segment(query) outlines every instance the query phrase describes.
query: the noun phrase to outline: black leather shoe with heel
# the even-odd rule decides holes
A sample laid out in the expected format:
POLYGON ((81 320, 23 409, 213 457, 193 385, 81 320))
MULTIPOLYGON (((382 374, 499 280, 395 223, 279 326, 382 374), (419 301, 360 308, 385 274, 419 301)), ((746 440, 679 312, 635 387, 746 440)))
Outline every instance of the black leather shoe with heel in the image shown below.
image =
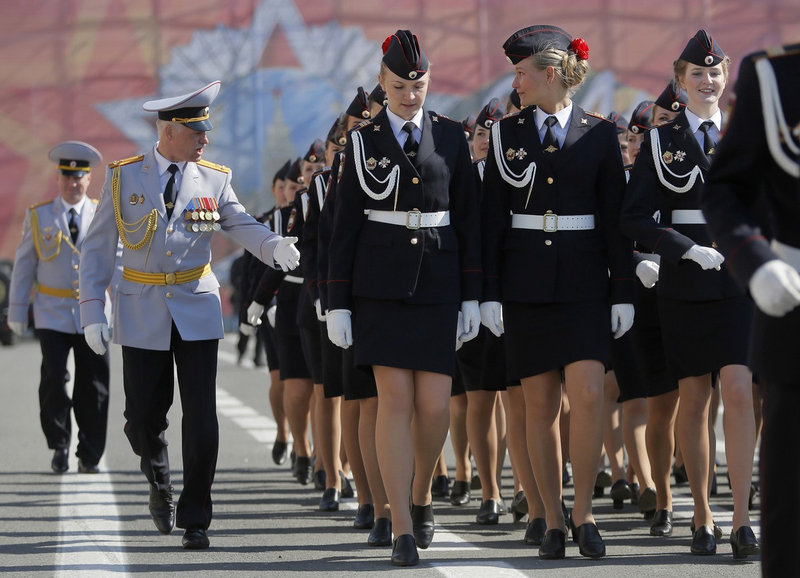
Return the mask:
POLYGON ((419 506, 412 504, 411 511, 411 517, 413 525, 413 535, 419 548, 426 549, 430 546, 434 533, 434 516, 431 503, 425 506, 419 506))
POLYGON ((730 540, 734 559, 744 559, 751 555, 759 555, 761 552, 759 544, 750 526, 741 526, 739 529, 731 533, 730 540))
POLYGON ((398 566, 413 566, 419 564, 419 558, 414 536, 407 534, 396 537, 393 543, 393 550, 391 558, 391 564, 398 566))
POLYGON ((565 557, 565 544, 566 538, 564 530, 552 529, 554 530, 547 530, 538 552, 538 557, 542 559, 560 559, 565 557))

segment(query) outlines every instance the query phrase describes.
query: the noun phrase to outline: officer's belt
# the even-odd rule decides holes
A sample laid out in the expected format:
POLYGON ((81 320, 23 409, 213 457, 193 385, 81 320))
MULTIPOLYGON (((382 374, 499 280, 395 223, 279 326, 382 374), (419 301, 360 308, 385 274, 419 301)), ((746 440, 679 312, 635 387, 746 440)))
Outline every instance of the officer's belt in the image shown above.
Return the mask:
POLYGON ((687 225, 703 225, 707 223, 704 216, 702 210, 673 210, 671 213, 671 222, 674 226, 676 224, 687 225))
POLYGON ((660 264, 661 258, 660 254, 653 253, 639 252, 640 256, 646 260, 652 261, 657 263, 660 264))
POLYGON ((420 228, 441 227, 450 225, 450 211, 428 212, 422 212, 416 209, 407 212, 403 211, 395 211, 375 210, 373 209, 369 211, 368 220, 400 226, 404 226, 409 229, 415 230, 420 228))
POLYGON ((783 260, 788 264, 800 272, 800 249, 794 247, 780 242, 774 239, 771 243, 772 250, 783 260))
POLYGON ((183 284, 198 280, 212 273, 210 264, 206 264, 189 270, 171 273, 150 273, 138 271, 124 267, 122 279, 140 284, 161 286, 168 285, 183 284))
POLYGON ((585 215, 557 215, 553 213, 542 215, 512 214, 512 228, 518 229, 541 230, 545 232, 554 232, 564 230, 590 230, 595 228, 595 218, 593 214, 585 215))
POLYGON ((62 298, 70 298, 79 299, 79 288, 63 289, 55 288, 39 284, 38 288, 38 292, 45 295, 62 298))
POLYGON ((304 278, 296 276, 290 275, 286 275, 283 280, 292 283, 299 284, 303 283, 304 279, 304 278))

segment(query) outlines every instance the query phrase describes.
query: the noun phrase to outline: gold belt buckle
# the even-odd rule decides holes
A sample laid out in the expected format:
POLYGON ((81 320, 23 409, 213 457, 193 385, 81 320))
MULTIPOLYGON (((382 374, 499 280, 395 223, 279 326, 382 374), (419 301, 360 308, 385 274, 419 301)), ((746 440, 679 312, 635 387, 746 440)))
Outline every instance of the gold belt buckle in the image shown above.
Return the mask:
POLYGON ((413 230, 418 230, 421 225, 421 210, 415 209, 407 212, 406 217, 406 228, 413 230), (415 222, 412 222, 412 215, 415 219, 415 222))
POLYGON ((543 232, 557 232, 557 221, 558 215, 553 213, 543 215, 543 232))
POLYGON ((176 274, 174 273, 169 273, 165 274, 165 283, 168 285, 174 285, 176 282, 176 274))

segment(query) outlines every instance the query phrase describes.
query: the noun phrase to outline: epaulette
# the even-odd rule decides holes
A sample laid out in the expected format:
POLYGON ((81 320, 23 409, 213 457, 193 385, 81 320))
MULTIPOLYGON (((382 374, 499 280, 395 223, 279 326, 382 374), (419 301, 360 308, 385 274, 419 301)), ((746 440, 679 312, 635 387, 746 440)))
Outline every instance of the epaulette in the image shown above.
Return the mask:
POLYGON ((225 173, 230 173, 231 169, 227 166, 221 165, 214 163, 201 159, 195 164, 225 173))
POLYGON ((501 120, 504 120, 508 118, 512 118, 518 115, 522 112, 520 109, 519 111, 505 114, 501 120))
POLYGON ((34 210, 40 207, 53 203, 54 202, 51 198, 51 200, 39 202, 40 203, 33 204, 29 206, 29 210, 34 210))
POLYGON ((757 61, 764 58, 769 58, 769 59, 796 54, 800 53, 800 44, 793 44, 791 45, 782 45, 770 47, 764 50, 755 52, 747 57, 754 61, 757 61))
POLYGON ((431 113, 433 116, 438 118, 447 120, 458 124, 461 125, 461 122, 450 118, 444 115, 436 113, 431 113))
POLYGON ((585 110, 584 112, 588 115, 602 120, 613 124, 617 124, 615 122, 596 112, 592 111, 585 110))
POLYGON ((364 128, 373 124, 373 120, 365 120, 351 130, 354 131, 359 131, 364 128))
POLYGON ((112 169, 129 164, 143 161, 145 155, 138 155, 136 156, 117 161, 113 161, 108 164, 108 167, 112 169))

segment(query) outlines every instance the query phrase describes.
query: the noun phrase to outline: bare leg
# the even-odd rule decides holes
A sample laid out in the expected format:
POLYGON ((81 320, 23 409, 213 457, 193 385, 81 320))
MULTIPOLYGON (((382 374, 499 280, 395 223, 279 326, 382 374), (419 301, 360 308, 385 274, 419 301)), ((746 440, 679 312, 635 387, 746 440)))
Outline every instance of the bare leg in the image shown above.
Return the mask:
POLYGON ((350 456, 349 461, 357 490, 358 505, 371 504, 373 500, 366 472, 359 439, 359 434, 361 418, 359 400, 344 400, 341 404, 341 419, 343 444, 347 449, 346 454, 350 456))
POLYGON ((269 399, 271 410, 277 426, 277 432, 276 441, 288 442, 289 438, 289 427, 284 408, 284 395, 285 387, 284 383, 280 378, 280 374, 279 370, 272 370, 270 373, 270 380, 269 399))
POLYGON ((648 407, 646 398, 637 398, 622 402, 623 424, 623 436, 628 455, 630 465, 640 485, 640 494, 647 488, 653 488, 655 485, 652 477, 646 442, 646 430, 648 418, 648 407))
MULTIPOLYGON (((468 423, 468 402, 466 393, 450 397, 449 413, 450 417, 450 437, 456 461, 456 469, 455 480, 469 482, 472 475, 472 468, 470 458, 470 447, 467 427, 468 423)), ((437 467, 436 475, 447 475, 446 465, 444 461, 444 454, 443 452, 437 467), (442 473, 442 464, 444 464, 444 470, 442 473)))
POLYGON ((680 444, 694 502, 695 527, 714 525, 708 499, 710 455, 708 430, 709 426, 709 413, 711 394, 710 375, 686 378, 679 381, 680 406, 678 411, 677 424, 678 439, 680 444))
POLYGON ((294 450, 297 456, 310 457, 311 453, 311 446, 308 435, 310 420, 310 404, 313 392, 313 385, 311 379, 286 379, 284 393, 284 406, 294 441, 294 450))
MULTIPOLYGON (((376 518, 391 518, 391 513, 382 478, 376 448, 376 424, 378 409, 378 397, 360 400, 359 440, 365 469, 369 484, 369 489, 373 497, 376 518)), ((361 489, 357 484, 360 499, 361 489)))
POLYGON ((420 371, 414 371, 414 380, 416 384, 414 410, 412 425, 414 449, 414 480, 412 490, 412 504, 423 506, 431 504, 431 481, 440 456, 441 456, 449 427, 449 407, 452 378, 446 375, 420 371))
MULTIPOLYGON (((505 409, 502 396, 498 396, 496 405, 495 414, 497 437, 497 450, 496 471, 497 485, 502 495, 502 476, 507 448, 507 423, 505 409)), ((515 488, 516 486, 516 478, 515 480, 515 488)))
POLYGON ((657 509, 664 509, 672 511, 672 497, 670 485, 670 476, 672 460, 674 449, 674 434, 678 403, 678 390, 655 397, 647 398, 648 410, 648 418, 645 435, 647 451, 649 457, 653 479, 657 494, 657 509))
POLYGON ((521 488, 525 493, 527 499, 530 519, 545 517, 545 509, 536 483, 527 444, 526 423, 526 405, 522 387, 512 386, 507 391, 509 402, 506 406, 508 410, 508 448, 510 456, 520 482, 521 488))
POLYGON ((626 474, 624 464, 623 435, 621 423, 621 404, 617 402, 620 392, 614 373, 610 371, 605 374, 603 383, 604 391, 604 432, 603 436, 605 452, 609 462, 613 482, 626 478, 626 474))
POLYGON ((491 391, 471 391, 466 393, 468 398, 467 417, 467 427, 470 443, 482 483, 482 501, 493 500, 500 502, 500 489, 497 479, 497 430, 495 412, 496 408, 497 392, 491 391))
POLYGON ((570 402, 567 396, 563 383, 562 382, 561 387, 562 392, 561 413, 559 420, 559 427, 561 439, 562 467, 569 461, 570 457, 569 451, 570 433, 570 402))

